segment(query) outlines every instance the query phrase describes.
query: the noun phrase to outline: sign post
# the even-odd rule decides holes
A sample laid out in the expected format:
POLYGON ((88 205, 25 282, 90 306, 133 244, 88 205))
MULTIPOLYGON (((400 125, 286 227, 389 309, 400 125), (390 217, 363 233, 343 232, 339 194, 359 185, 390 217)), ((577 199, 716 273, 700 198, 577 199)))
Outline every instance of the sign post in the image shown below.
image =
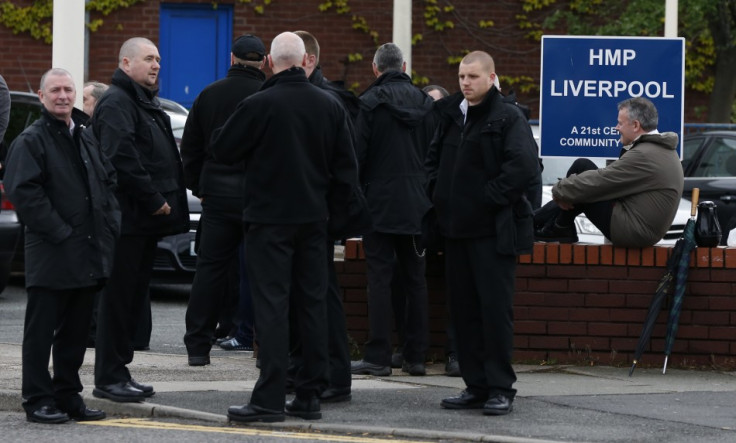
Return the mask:
MULTIPOLYGON (((674 131, 682 138, 684 113, 684 38, 589 37, 561 36, 543 36, 542 41, 542 63, 540 105, 540 156, 618 158, 622 147, 615 127, 617 123, 617 104, 629 98, 642 96, 651 100, 657 108, 659 116, 659 132, 674 131)), ((682 155, 680 142, 677 154, 682 155)))

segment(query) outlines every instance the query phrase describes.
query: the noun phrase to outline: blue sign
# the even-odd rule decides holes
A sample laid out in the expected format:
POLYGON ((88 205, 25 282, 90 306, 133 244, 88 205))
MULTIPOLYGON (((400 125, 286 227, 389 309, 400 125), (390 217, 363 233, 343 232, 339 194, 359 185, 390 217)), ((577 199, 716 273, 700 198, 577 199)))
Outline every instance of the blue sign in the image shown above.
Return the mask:
MULTIPOLYGON (((616 127, 618 113, 617 104, 625 99, 642 96, 651 100, 657 108, 659 116, 658 130, 676 132, 681 139, 683 132, 684 106, 684 38, 677 38, 543 36, 542 41, 542 61, 540 105, 540 156, 618 158, 622 147, 616 127)), ((681 157, 681 142, 677 151, 681 157)))

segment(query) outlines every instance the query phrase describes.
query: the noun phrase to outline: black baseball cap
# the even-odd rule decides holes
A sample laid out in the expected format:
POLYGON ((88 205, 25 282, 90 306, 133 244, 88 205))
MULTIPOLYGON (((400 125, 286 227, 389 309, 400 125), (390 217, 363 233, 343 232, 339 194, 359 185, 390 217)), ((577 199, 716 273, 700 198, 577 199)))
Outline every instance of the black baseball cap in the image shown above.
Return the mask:
POLYGON ((266 54, 266 49, 262 41, 256 36, 250 34, 246 34, 237 38, 233 43, 231 51, 234 56, 243 60, 262 61, 266 54))

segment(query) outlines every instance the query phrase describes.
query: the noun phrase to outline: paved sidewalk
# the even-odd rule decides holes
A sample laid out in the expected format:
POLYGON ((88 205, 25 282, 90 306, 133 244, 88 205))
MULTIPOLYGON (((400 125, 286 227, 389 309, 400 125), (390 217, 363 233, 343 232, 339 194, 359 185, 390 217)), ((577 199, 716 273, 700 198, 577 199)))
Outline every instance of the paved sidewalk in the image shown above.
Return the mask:
MULTIPOLYGON (((463 387, 462 379, 442 376, 443 365, 428 366, 428 376, 412 377, 395 370, 390 377, 355 376, 353 380, 353 397, 352 402, 322 405, 323 419, 312 421, 289 418, 283 423, 252 425, 261 427, 320 430, 324 432, 363 433, 418 438, 505 442, 574 441, 623 442, 689 442, 693 441, 736 442, 736 372, 670 370, 663 376, 660 369, 637 369, 633 377, 628 377, 628 368, 559 366, 516 366, 518 393, 513 414, 501 417, 486 417, 479 411, 448 411, 439 406, 440 399, 458 393, 463 387)), ((215 425, 227 425, 227 406, 246 404, 258 373, 250 353, 212 352, 212 365, 203 367, 187 367, 186 356, 139 351, 130 369, 137 380, 155 385, 156 395, 144 403, 120 404, 92 397, 94 350, 88 350, 82 372, 85 398, 89 406, 104 409, 108 414, 141 417, 173 417, 198 420, 215 425)), ((21 345, 0 343, 0 410, 20 411, 21 345)))

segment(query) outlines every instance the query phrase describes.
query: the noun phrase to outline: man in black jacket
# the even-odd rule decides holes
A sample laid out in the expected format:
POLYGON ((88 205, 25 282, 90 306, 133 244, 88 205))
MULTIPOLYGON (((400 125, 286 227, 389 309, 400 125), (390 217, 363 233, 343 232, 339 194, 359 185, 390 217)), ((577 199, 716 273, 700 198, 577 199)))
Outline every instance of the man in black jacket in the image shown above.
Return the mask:
POLYGON ((126 365, 133 360, 134 353, 131 337, 131 330, 139 320, 138 314, 148 291, 158 237, 189 231, 189 218, 181 161, 171 128, 169 117, 161 108, 156 96, 160 57, 157 48, 150 40, 143 38, 131 38, 122 45, 119 55, 119 66, 113 75, 111 85, 96 106, 92 124, 103 151, 115 167, 118 178, 117 198, 120 203, 122 214, 122 233, 116 247, 112 276, 99 301, 95 372, 95 396, 121 402, 140 401, 154 394, 152 386, 138 383, 131 376, 126 365))
MULTIPOLYGON (((334 248, 335 238, 328 236, 326 260, 328 276, 327 309, 329 364, 329 384, 327 389, 321 393, 320 398, 322 402, 334 402, 349 401, 351 397, 351 390, 350 351, 341 294, 334 265, 334 248)), ((310 83, 332 94, 341 101, 349 116, 351 136, 353 130, 352 125, 359 109, 359 99, 351 92, 337 86, 323 76, 319 63, 320 46, 317 40, 311 33, 304 31, 294 32, 303 40, 308 59, 304 68, 310 83)), ((291 357, 290 376, 300 368, 302 363, 302 353, 301 343, 304 338, 298 334, 298 328, 293 327, 291 331, 291 357)), ((295 326, 298 319, 295 315, 290 314, 291 325, 295 326)))
MULTIPOLYGON (((289 341, 288 311, 297 310, 299 333, 308 340, 303 341, 304 363, 297 374, 295 382, 296 398, 286 405, 286 413, 308 419, 321 419, 319 395, 327 385, 328 362, 326 309, 327 269, 325 262, 327 240, 328 192, 335 183, 357 186, 357 167, 345 111, 337 99, 309 83, 303 68, 307 59, 303 42, 296 34, 286 32, 273 39, 268 61, 275 75, 265 82, 261 91, 244 100, 213 141, 212 152, 217 161, 233 164, 245 160, 244 209, 246 260, 258 329, 261 371, 248 405, 229 407, 228 416, 236 421, 283 421, 289 341)), ((348 204, 346 202, 331 202, 338 206, 348 204)))
MULTIPOLYGON (((266 53, 265 47, 258 37, 244 34, 233 43, 231 54, 231 66, 226 77, 206 87, 195 100, 187 119, 181 145, 181 151, 187 187, 202 200, 203 213, 200 222, 200 236, 196 270, 186 314, 186 331, 184 341, 187 348, 189 365, 196 366, 210 364, 209 355, 221 306, 228 290, 228 272, 234 259, 238 263, 241 273, 245 273, 244 267, 240 266, 238 251, 242 246, 243 235, 242 222, 242 163, 231 165, 218 162, 213 157, 208 145, 214 131, 225 123, 242 100, 258 91, 266 78, 262 70, 266 53)), ((228 340, 232 348, 240 350, 253 350, 253 321, 252 306, 247 280, 240 279, 247 286, 239 289, 242 295, 238 312, 245 314, 238 319, 237 333, 228 340)), ((232 145, 231 149, 239 149, 239 145, 232 145)))
POLYGON ((425 276, 425 251, 417 246, 421 231, 422 217, 432 206, 425 191, 426 175, 424 168, 425 155, 435 129, 435 121, 432 113, 434 101, 424 92, 412 85, 410 77, 404 73, 406 66, 400 49, 394 43, 385 43, 375 52, 373 70, 378 79, 361 95, 361 106, 356 125, 357 140, 356 145, 362 186, 371 210, 375 232, 362 236, 366 257, 369 303, 370 338, 365 346, 363 359, 352 363, 352 374, 390 375, 391 371, 391 283, 396 265, 400 267, 407 301, 406 322, 402 370, 412 375, 425 375, 425 353, 428 346, 428 329, 427 286, 425 276))
POLYGON ((115 241, 120 231, 120 209, 114 195, 115 171, 79 122, 72 119, 76 91, 71 75, 63 69, 52 69, 43 75, 38 96, 43 106, 41 117, 15 139, 8 154, 4 184, 8 196, 25 227, 25 281, 28 295, 23 340, 22 391, 24 408, 29 421, 44 423, 63 423, 71 418, 78 421, 104 419, 105 412, 87 408, 79 394, 83 388, 78 373, 84 358, 95 293, 103 286, 111 272, 115 241), (53 351, 53 381, 48 370, 49 355, 53 351))
POLYGON ((494 86, 495 70, 492 58, 486 52, 476 51, 465 56, 459 67, 459 83, 461 91, 441 101, 441 121, 428 153, 429 190, 435 207, 439 231, 445 239, 445 265, 452 319, 456 331, 461 375, 467 387, 460 395, 442 400, 442 407, 452 409, 482 409, 485 415, 502 415, 510 412, 516 391, 512 386, 517 379, 511 364, 513 344, 513 302, 516 254, 530 252, 533 242, 531 206, 524 196, 531 182, 539 174, 535 143, 528 123, 517 106, 506 102, 494 86))

